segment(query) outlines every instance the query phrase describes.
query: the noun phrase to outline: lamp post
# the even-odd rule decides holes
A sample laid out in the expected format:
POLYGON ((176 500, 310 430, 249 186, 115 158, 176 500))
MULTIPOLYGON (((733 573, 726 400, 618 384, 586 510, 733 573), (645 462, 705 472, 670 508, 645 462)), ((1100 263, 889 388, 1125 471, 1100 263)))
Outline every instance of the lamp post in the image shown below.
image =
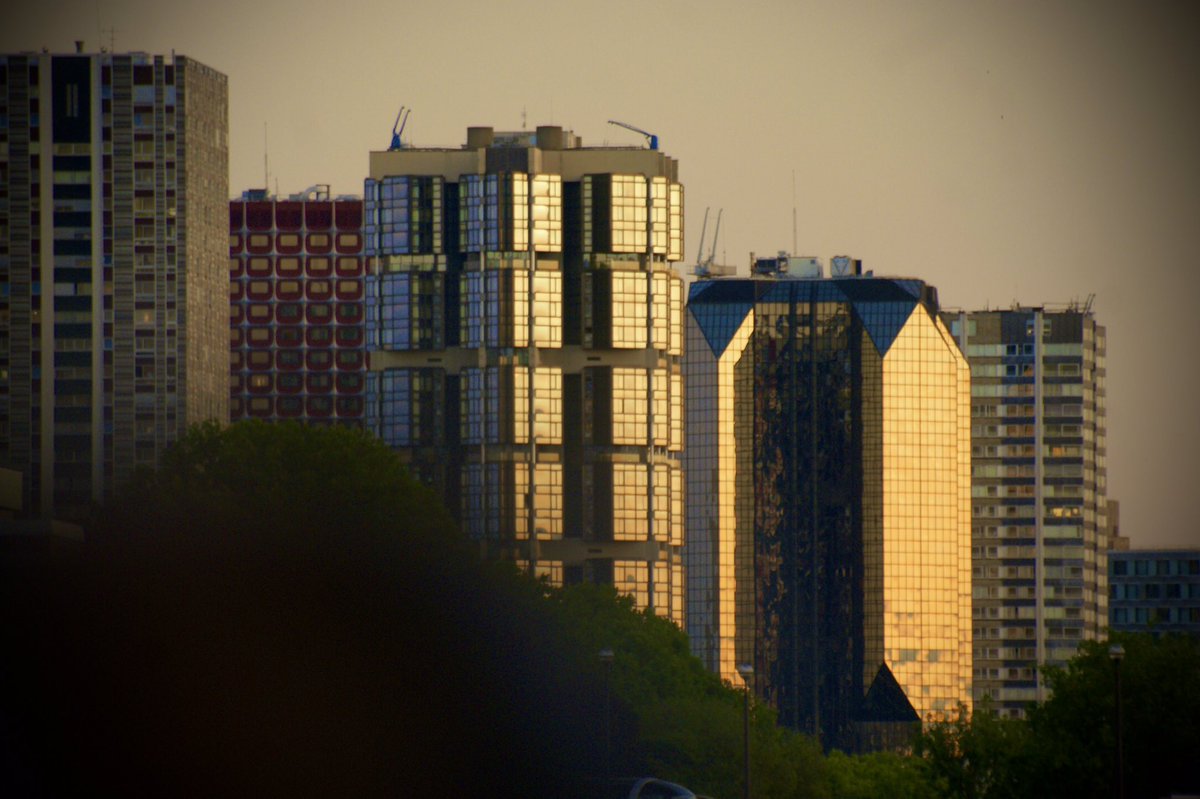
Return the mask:
POLYGON ((743 730, 744 746, 743 758, 744 762, 743 789, 743 799, 750 799, 751 791, 750 752, 750 704, 751 680, 754 674, 754 670, 752 664, 742 664, 737 666, 737 670, 745 685, 743 730))
POLYGON ((1115 716, 1116 736, 1116 792, 1117 799, 1124 799, 1125 794, 1124 789, 1123 741, 1122 718, 1122 708, 1120 667, 1125 651, 1121 644, 1112 644, 1109 649, 1108 654, 1114 664, 1115 696, 1116 712, 1115 716))
POLYGON ((597 654, 603 666, 604 674, 604 705, 605 727, 604 779, 606 787, 611 778, 610 760, 611 748, 611 727, 609 686, 611 666, 614 659, 614 652, 610 647, 605 647, 597 654))

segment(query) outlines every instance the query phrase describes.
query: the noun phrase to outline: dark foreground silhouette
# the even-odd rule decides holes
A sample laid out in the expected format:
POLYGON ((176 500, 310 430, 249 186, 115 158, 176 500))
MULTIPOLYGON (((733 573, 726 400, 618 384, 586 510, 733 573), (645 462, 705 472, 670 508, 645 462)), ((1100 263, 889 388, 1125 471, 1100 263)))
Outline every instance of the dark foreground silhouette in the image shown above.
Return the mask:
MULTIPOLYGON (((430 495, 397 470, 363 492, 353 482, 378 478, 372 468, 392 469, 386 453, 359 438, 337 439, 332 456, 305 431, 290 430, 297 440, 282 446, 266 431, 267 452, 232 450, 232 456, 260 458, 237 474, 210 480, 222 460, 202 448, 122 496, 80 543, 53 539, 3 541, 0 551, 0 775, 0 794, 13 795, 133 792, 149 795, 551 795, 568 790, 599 765, 597 690, 555 659, 536 611, 536 595, 512 576, 473 559, 430 495)), ((212 430, 198 443, 229 446, 212 430)))

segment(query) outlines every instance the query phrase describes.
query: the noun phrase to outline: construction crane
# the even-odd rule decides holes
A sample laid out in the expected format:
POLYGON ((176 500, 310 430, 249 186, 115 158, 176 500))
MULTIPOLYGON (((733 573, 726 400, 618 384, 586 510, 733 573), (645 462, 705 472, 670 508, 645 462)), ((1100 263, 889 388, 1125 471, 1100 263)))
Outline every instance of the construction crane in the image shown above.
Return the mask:
POLYGON ((401 136, 409 114, 411 110, 402 105, 395 121, 393 128, 391 143, 389 150, 398 150, 403 148, 401 136))
MULTIPOLYGON (((693 270, 693 274, 700 277, 707 276, 713 271, 716 247, 718 240, 723 209, 719 210, 709 255, 704 258, 704 244, 708 218, 710 209, 706 208, 701 234, 696 263, 693 270)), ((717 269, 719 273, 724 273, 724 269, 717 269)))
POLYGON ((614 120, 608 120, 608 124, 615 125, 640 134, 646 137, 648 144, 650 150, 658 150, 658 139, 657 135, 651 133, 626 123, 614 120))

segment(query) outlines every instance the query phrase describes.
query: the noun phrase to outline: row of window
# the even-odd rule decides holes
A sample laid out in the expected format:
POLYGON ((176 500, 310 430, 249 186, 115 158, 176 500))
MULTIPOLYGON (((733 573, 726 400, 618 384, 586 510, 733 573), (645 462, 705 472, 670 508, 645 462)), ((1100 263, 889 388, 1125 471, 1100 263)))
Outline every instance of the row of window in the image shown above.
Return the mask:
POLYGON ((342 325, 360 325, 364 318, 364 306, 359 303, 321 303, 281 302, 279 303, 256 303, 233 305, 230 310, 230 322, 235 326, 244 323, 255 325, 275 324, 284 325, 294 325, 306 323, 312 325, 327 325, 335 322, 342 325))
MULTIPOLYGON (((1010 383, 992 384, 972 383, 971 388, 971 397, 1033 397, 1035 393, 1035 386, 1031 383, 1010 383)), ((1054 383, 1042 385, 1042 394, 1046 397, 1083 397, 1086 393, 1084 383, 1054 383)))
POLYGON ((244 276, 252 278, 266 278, 274 276, 281 278, 299 278, 305 276, 309 278, 348 277, 362 276, 366 271, 366 260, 358 256, 344 255, 339 256, 315 255, 304 256, 294 255, 264 256, 231 256, 230 261, 230 279, 236 279, 244 276))
POLYGON ((298 372, 231 374, 230 379, 230 392, 232 397, 243 393, 258 394, 275 394, 288 395, 304 393, 311 394, 362 394, 365 380, 364 374, 360 371, 332 373, 326 372, 303 373, 298 372))
POLYGON ((1113 608, 1111 612, 1112 624, 1117 625, 1136 624, 1141 625, 1166 624, 1200 624, 1200 607, 1173 607, 1169 608, 1113 608))
POLYGON ((1200 575, 1200 558, 1164 558, 1124 557, 1115 553, 1110 559, 1110 573, 1119 576, 1129 575, 1140 576, 1170 576, 1187 575, 1191 576, 1200 575))
POLYGON ((292 396, 290 397, 252 397, 248 398, 230 397, 230 415, 232 419, 277 417, 286 419, 303 417, 318 418, 362 418, 365 402, 361 396, 310 396, 306 397, 292 396))
POLYGON ((344 280, 283 280, 277 281, 255 280, 244 282, 235 281, 230 283, 230 302, 240 302, 246 300, 262 302, 274 299, 282 301, 296 301, 302 298, 312 302, 322 302, 334 299, 343 302, 357 301, 363 299, 363 283, 358 280, 342 279, 344 280))
MULTIPOLYGON (((972 377, 1034 377, 1034 365, 1029 363, 1017 364, 986 364, 975 362, 970 365, 972 377)), ((1057 376, 1079 376, 1081 372, 1079 363, 1060 363, 1056 364, 1045 364, 1043 375, 1048 377, 1057 376)))
MULTIPOLYGON (((1034 344, 1030 343, 1023 344, 968 344, 966 348, 966 354, 968 358, 985 357, 1021 357, 1034 355, 1034 344)), ((1083 357, 1083 345, 1079 343, 1044 343, 1041 348, 1041 355, 1046 356, 1066 356, 1083 357)))
MULTIPOLYGON (((1000 404, 981 403, 972 405, 971 413, 973 418, 984 417, 1032 417, 1036 415, 1036 407, 1033 403, 1017 401, 1000 404)), ((1045 417, 1078 417, 1083 416, 1084 408, 1082 404, 1060 402, 1053 399, 1048 398, 1044 405, 1043 412, 1045 417)))
MULTIPOLYGON (((530 175, 520 172, 480 175, 460 175, 457 183, 460 243, 464 252, 525 251, 531 247, 542 252, 561 252, 563 229, 562 179, 560 175, 530 175)), ((682 260, 683 188, 660 177, 648 179, 640 175, 594 175, 584 177, 583 228, 588 250, 661 254, 672 260, 682 260)), ((443 179, 411 176, 390 176, 381 181, 365 181, 368 246, 380 253, 406 254, 442 251, 440 238, 443 179)))
POLYGON ((360 232, 342 232, 334 234, 326 232, 295 233, 285 232, 276 234, 266 233, 231 233, 229 241, 229 255, 237 255, 243 252, 256 255, 280 254, 295 255, 304 252, 315 254, 327 254, 335 252, 339 254, 357 254, 363 250, 363 238, 360 232))
MULTIPOLYGON (((1036 473, 1034 464, 997 464, 975 463, 972 467, 972 478, 1034 478, 1036 473)), ((1082 478, 1085 474, 1084 466, 1079 463, 1059 463, 1055 464, 1044 464, 1042 474, 1046 478, 1082 478)))
MULTIPOLYGON (((1035 457, 1036 447, 1032 444, 1010 444, 990 445, 972 444, 972 458, 999 458, 1012 457, 1031 458, 1035 457)), ((1042 446, 1042 456, 1049 458, 1080 458, 1087 454, 1092 454, 1092 448, 1076 444, 1051 444, 1042 446)))
POLYGON ((274 351, 270 350, 234 351, 230 352, 230 372, 238 372, 244 370, 259 372, 276 370, 281 371, 294 371, 304 369, 316 371, 327 371, 335 368, 340 371, 352 371, 361 370, 365 367, 366 355, 361 349, 311 349, 306 351, 297 349, 282 349, 274 351))
MULTIPOLYGON (((1035 497, 1037 488, 1032 484, 980 485, 975 483, 972 487, 972 497, 1035 497)), ((1084 493, 1082 485, 1043 485, 1043 497, 1082 497, 1084 493)))
MULTIPOLYGON (((1031 424, 1017 424, 1001 425, 989 424, 987 425, 972 425, 971 431, 973 437, 989 437, 993 438, 1006 437, 1035 437, 1035 426, 1031 424)), ((1043 431, 1046 436, 1078 437, 1083 435, 1083 430, 1080 424, 1048 424, 1044 426, 1043 431)))
POLYGON ((1194 599, 1200 599, 1200 582, 1180 583, 1176 582, 1167 583, 1111 582, 1110 587, 1110 597, 1117 600, 1130 600, 1181 599, 1185 598, 1194 599))
POLYGON ((236 231, 245 228, 251 231, 298 231, 303 228, 309 231, 320 231, 335 228, 345 231, 356 231, 362 227, 362 203, 356 200, 331 202, 327 201, 234 201, 230 203, 230 229, 236 231))
POLYGON ((364 344, 365 337, 363 328, 359 326, 318 326, 302 327, 296 326, 283 327, 264 326, 245 328, 230 328, 230 346, 235 349, 247 346, 254 348, 268 348, 274 346, 285 348, 294 348, 304 345, 310 347, 326 347, 361 348, 364 344))

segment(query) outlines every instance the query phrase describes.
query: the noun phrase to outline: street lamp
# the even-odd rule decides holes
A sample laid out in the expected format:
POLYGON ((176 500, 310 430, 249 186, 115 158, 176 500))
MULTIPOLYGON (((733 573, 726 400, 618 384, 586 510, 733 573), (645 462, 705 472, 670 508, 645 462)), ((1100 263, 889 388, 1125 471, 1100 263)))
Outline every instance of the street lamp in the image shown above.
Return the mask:
POLYGON ((1120 667, 1125 651, 1121 644, 1112 644, 1107 652, 1114 665, 1115 693, 1116 713, 1115 717, 1116 731, 1116 747, 1117 751, 1116 764, 1116 796, 1120 799, 1124 799, 1124 780, 1122 714, 1120 667))
POLYGON ((744 700, 744 717, 743 721, 744 753, 743 799, 750 799, 751 785, 750 760, 750 704, 751 680, 754 674, 754 670, 752 664, 741 664, 737 666, 737 670, 743 681, 745 689, 744 700))
POLYGON ((605 734, 604 780, 606 787, 611 777, 610 763, 611 741, 611 731, 609 685, 609 677, 614 656, 614 651, 608 647, 599 650, 598 657, 603 665, 604 675, 604 698, 605 734))

